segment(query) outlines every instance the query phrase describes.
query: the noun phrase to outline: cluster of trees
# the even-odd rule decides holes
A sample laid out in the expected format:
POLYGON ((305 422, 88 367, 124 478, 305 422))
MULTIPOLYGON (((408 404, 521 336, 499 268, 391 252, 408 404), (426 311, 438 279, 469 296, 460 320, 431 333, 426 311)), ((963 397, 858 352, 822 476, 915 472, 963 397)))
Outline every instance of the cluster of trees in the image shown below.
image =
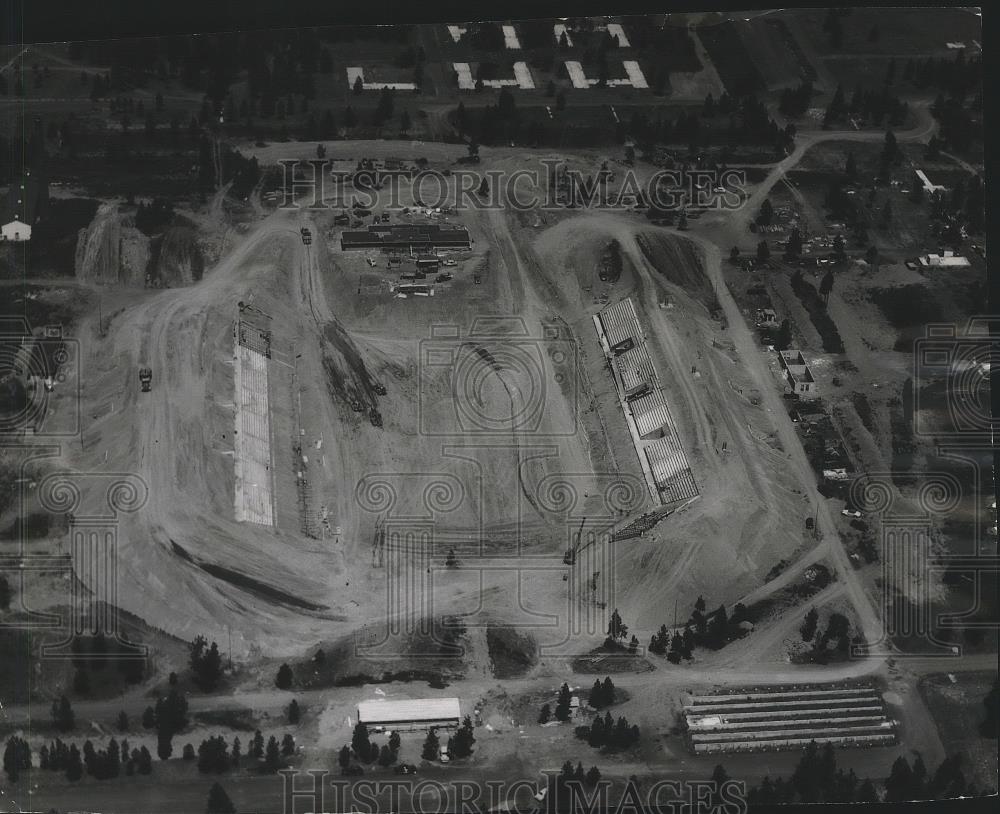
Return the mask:
POLYGON ((363 769, 354 762, 355 759, 363 763, 370 764, 377 761, 379 765, 386 767, 396 762, 401 744, 398 732, 392 732, 387 743, 379 747, 378 743, 371 739, 366 725, 358 722, 353 731, 351 744, 342 747, 338 756, 338 762, 344 775, 357 775, 363 773, 363 769))
POLYGON ((67 779, 74 781, 78 780, 83 776, 84 772, 98 780, 111 779, 119 776, 123 768, 126 775, 131 776, 136 773, 149 775, 152 771, 152 757, 146 746, 131 749, 126 738, 119 743, 113 736, 105 749, 96 749, 90 740, 85 741, 81 752, 75 744, 68 745, 58 738, 49 744, 42 747, 39 754, 39 766, 44 770, 65 772, 67 779))
POLYGON ((175 687, 171 687, 168 695, 157 700, 155 707, 146 707, 142 717, 143 728, 156 730, 158 742, 158 755, 162 761, 168 759, 172 753, 172 737, 186 727, 188 704, 186 699, 175 687))
MULTIPOLYGON (((838 767, 833 747, 829 743, 820 748, 814 740, 806 748, 790 779, 765 777, 760 786, 748 789, 747 801, 751 807, 803 803, 849 803, 898 802, 927 799, 944 799, 962 796, 976 796, 979 792, 974 785, 967 782, 961 769, 961 756, 956 755, 945 759, 931 776, 920 755, 916 755, 912 763, 904 756, 897 758, 892 767, 889 777, 884 780, 884 797, 871 779, 860 780, 852 769, 847 771, 838 767)), ((727 777, 723 766, 717 766, 712 778, 727 777)))
POLYGON ((794 88, 786 88, 781 92, 778 109, 783 114, 787 116, 801 116, 806 113, 813 97, 814 89, 811 81, 805 80, 798 86, 794 88))
POLYGON ((448 754, 450 759, 459 759, 467 757, 472 754, 475 739, 473 729, 473 725, 470 717, 466 715, 461 725, 452 736, 449 737, 448 744, 448 754))
MULTIPOLYGON (((205 637, 200 635, 191 643, 189 662, 195 682, 202 691, 211 692, 216 688, 222 675, 222 660, 216 641, 212 641, 210 646, 205 637)), ((155 207, 156 200, 152 203, 155 207)))
POLYGON ((846 655, 850 644, 849 627, 849 620, 843 614, 836 612, 831 614, 826 628, 817 639, 819 614, 814 607, 807 614, 800 628, 801 639, 806 642, 814 642, 814 659, 827 654, 830 642, 835 642, 835 652, 846 655))
POLYGON ((589 770, 585 771, 582 764, 578 762, 575 768, 570 760, 563 764, 559 775, 550 776, 548 784, 548 792, 547 796, 552 806, 557 809, 561 809, 560 801, 568 801, 570 797, 570 789, 573 783, 589 787, 595 787, 601 781, 601 774, 597 766, 592 766, 589 770))
POLYGON ((724 605, 720 605, 714 612, 706 613, 706 603, 703 597, 699 595, 691 616, 684 626, 681 632, 675 630, 672 635, 666 625, 662 625, 657 633, 651 639, 649 648, 652 653, 665 656, 676 665, 682 658, 690 661, 695 647, 721 648, 731 641, 743 635, 742 622, 751 621, 749 613, 743 604, 737 603, 730 614, 724 605))
POLYGON ((589 726, 581 726, 576 728, 575 733, 578 738, 585 740, 593 748, 603 748, 609 751, 620 751, 635 745, 640 740, 640 730, 638 725, 630 725, 625 717, 621 716, 615 721, 610 712, 606 712, 604 717, 596 716, 589 726))
MULTIPOLYGON (((221 735, 211 737, 201 742, 197 751, 197 765, 199 772, 220 774, 239 767, 243 757, 240 738, 234 738, 231 753, 225 739, 221 735)), ((284 765, 283 759, 294 755, 296 746, 294 738, 290 733, 286 733, 280 744, 274 735, 270 736, 265 746, 263 735, 258 729, 248 746, 247 757, 259 763, 262 759, 261 772, 274 774, 284 765)), ((185 760, 195 760, 195 750, 191 744, 187 744, 182 752, 185 760)))
POLYGON ((588 697, 588 703, 591 708, 600 709, 615 704, 615 687, 609 676, 602 682, 596 679, 588 697))
POLYGON ((109 665, 113 665, 121 675, 126 684, 132 685, 140 683, 144 679, 145 659, 137 655, 128 642, 119 642, 113 639, 108 639, 102 632, 91 636, 74 637, 71 647, 73 653, 72 662, 75 668, 73 683, 74 692, 80 695, 88 695, 91 690, 91 673, 101 674, 109 665))
POLYGON ((903 124, 909 111, 908 103, 890 91, 890 84, 894 63, 890 62, 887 78, 882 88, 876 91, 866 89, 858 82, 848 104, 843 87, 839 84, 825 112, 823 126, 828 127, 832 124, 846 121, 850 117, 868 122, 875 126, 880 126, 887 121, 889 126, 899 126, 903 124))
POLYGON ((3 756, 3 768, 10 782, 16 784, 22 771, 31 768, 32 763, 30 746, 26 740, 16 736, 12 736, 8 739, 3 756))

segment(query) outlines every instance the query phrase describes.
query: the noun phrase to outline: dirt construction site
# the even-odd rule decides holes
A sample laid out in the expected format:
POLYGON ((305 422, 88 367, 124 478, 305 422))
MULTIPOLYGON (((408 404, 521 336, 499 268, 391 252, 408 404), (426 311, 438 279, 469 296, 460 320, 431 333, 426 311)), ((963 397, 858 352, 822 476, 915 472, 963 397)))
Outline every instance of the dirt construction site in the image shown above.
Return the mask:
MULTIPOLYGON (((616 607, 641 639, 705 594, 711 603, 734 603, 749 596, 775 565, 824 546, 803 522, 816 512, 802 484, 810 481, 791 453, 767 368, 720 282, 711 245, 657 229, 626 212, 519 211, 508 205, 476 207, 444 217, 470 234, 470 250, 453 253, 427 296, 403 295, 386 253, 342 250, 336 209, 273 209, 236 236, 200 282, 130 299, 95 331, 96 314, 81 322, 83 442, 62 452, 70 469, 136 473, 149 488, 146 505, 120 518, 118 604, 174 636, 223 635, 218 619, 230 619, 234 656, 299 654, 320 642, 362 640, 390 650, 431 618, 459 615, 471 632, 489 623, 521 626, 544 655, 585 653, 603 640, 609 612, 616 607), (621 366, 595 329, 595 317, 626 301, 653 378, 653 392, 631 402, 620 389, 621 366), (689 466, 685 488, 674 494, 657 489, 654 452, 668 448, 689 466), (621 248, 621 273, 615 282, 601 281, 602 258, 613 241, 621 248), (152 368, 152 392, 141 393, 134 371, 152 368), (638 420, 637 403, 652 396, 655 408, 638 420)), ((484 149, 484 169, 509 172, 546 154, 484 149)), ((433 219, 417 208, 389 211, 390 224, 420 224, 433 219)), ((443 167, 460 153, 443 145, 425 145, 443 167)))

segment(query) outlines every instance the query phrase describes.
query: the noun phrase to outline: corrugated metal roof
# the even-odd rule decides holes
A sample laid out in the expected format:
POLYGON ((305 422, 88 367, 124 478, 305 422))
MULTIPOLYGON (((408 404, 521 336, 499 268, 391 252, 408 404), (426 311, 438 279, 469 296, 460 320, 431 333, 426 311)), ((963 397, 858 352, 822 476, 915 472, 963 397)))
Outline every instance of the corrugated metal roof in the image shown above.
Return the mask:
POLYGON ((460 718, 460 706, 458 698, 429 698, 423 699, 362 701, 358 705, 358 718, 361 723, 392 723, 408 721, 440 721, 460 718))
POLYGON ((634 418, 639 435, 643 436, 660 429, 669 422, 670 418, 664 398, 660 391, 656 390, 632 401, 629 406, 631 412, 634 418))
POLYGON ((654 365, 644 344, 633 347, 615 359, 623 389, 627 393, 645 383, 653 387, 657 386, 657 377, 654 365))
POLYGON ((631 337, 637 342, 641 341, 643 337, 637 315, 630 297, 602 310, 599 314, 601 324, 610 345, 613 346, 631 337))

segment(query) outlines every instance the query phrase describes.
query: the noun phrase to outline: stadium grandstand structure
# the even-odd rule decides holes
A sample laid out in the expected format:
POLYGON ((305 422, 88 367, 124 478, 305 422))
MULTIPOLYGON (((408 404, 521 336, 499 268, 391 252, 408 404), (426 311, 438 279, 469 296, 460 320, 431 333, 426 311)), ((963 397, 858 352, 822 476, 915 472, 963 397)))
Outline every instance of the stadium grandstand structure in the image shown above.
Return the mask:
POLYGON ((811 741, 841 747, 873 747, 895 745, 897 738, 896 723, 888 718, 880 691, 871 685, 835 688, 789 688, 746 691, 736 690, 720 694, 692 696, 684 708, 689 742, 696 754, 712 753, 787 750, 801 750, 811 741))
POLYGON ((661 505, 669 505, 698 497, 699 492, 686 455, 682 447, 662 389, 661 380, 649 352, 635 306, 631 298, 626 298, 601 310, 594 318, 600 341, 613 371, 623 412, 632 434, 640 464, 650 486, 650 492, 661 505))

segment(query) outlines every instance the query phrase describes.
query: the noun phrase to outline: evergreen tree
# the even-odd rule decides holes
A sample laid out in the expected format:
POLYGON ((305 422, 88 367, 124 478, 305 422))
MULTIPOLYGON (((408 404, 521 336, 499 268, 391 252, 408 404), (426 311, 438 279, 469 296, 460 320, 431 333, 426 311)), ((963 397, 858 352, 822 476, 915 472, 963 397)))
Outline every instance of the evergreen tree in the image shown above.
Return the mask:
POLYGON ((75 782, 81 779, 83 775, 83 767, 80 753, 75 744, 70 746, 66 766, 66 776, 69 781, 75 782))
POLYGON ((299 706, 296 700, 294 699, 290 702, 287 711, 288 722, 294 725, 299 723, 301 714, 299 706))
POLYGON ((277 674, 275 682, 276 686, 280 689, 286 690, 290 688, 292 684, 293 675, 291 669, 287 663, 283 663, 280 667, 277 674))
POLYGON ((295 742, 294 738, 290 733, 286 733, 282 739, 281 748, 281 755, 287 757, 294 755, 295 751, 295 742))
POLYGON ((812 641, 817 629, 818 619, 818 613, 815 608, 811 608, 806 615, 804 622, 800 629, 801 636, 803 641, 812 641))
POLYGON ((542 705, 539 715, 538 720, 538 724, 543 724, 548 723, 551 717, 551 712, 550 705, 546 703, 542 705))
POLYGON ((268 740, 265 752, 265 759, 264 770, 268 773, 275 773, 281 767, 280 752, 280 748, 275 737, 272 735, 268 740))
POLYGON ((69 700, 63 695, 58 701, 54 701, 52 707, 52 718, 57 730, 64 733, 72 730, 75 725, 75 717, 69 700))
POLYGON ((344 745, 338 753, 338 763, 342 770, 346 770, 350 764, 351 760, 351 751, 349 746, 344 745))
POLYGON ((128 717, 125 711, 121 710, 119 713, 117 720, 117 727, 120 732, 127 732, 129 727, 129 722, 128 717))
POLYGON ((560 689, 555 709, 555 716, 557 720, 565 722, 571 717, 571 693, 567 683, 563 683, 560 689))
POLYGON ((607 640, 613 643, 625 638, 628 632, 628 627, 622 621, 617 609, 614 609, 607 629, 607 640))
POLYGON ((423 744, 421 753, 422 759, 429 761, 437 760, 439 751, 439 740, 436 728, 431 728, 428 733, 426 738, 423 744))
POLYGON ((232 801, 222 786, 218 783, 214 783, 209 792, 206 808, 206 814, 235 814, 236 809, 232 801))
POLYGON ((992 687, 983 699, 983 705, 985 709, 985 717, 978 728, 980 733, 984 738, 1000 739, 1000 677, 994 679, 992 687))

